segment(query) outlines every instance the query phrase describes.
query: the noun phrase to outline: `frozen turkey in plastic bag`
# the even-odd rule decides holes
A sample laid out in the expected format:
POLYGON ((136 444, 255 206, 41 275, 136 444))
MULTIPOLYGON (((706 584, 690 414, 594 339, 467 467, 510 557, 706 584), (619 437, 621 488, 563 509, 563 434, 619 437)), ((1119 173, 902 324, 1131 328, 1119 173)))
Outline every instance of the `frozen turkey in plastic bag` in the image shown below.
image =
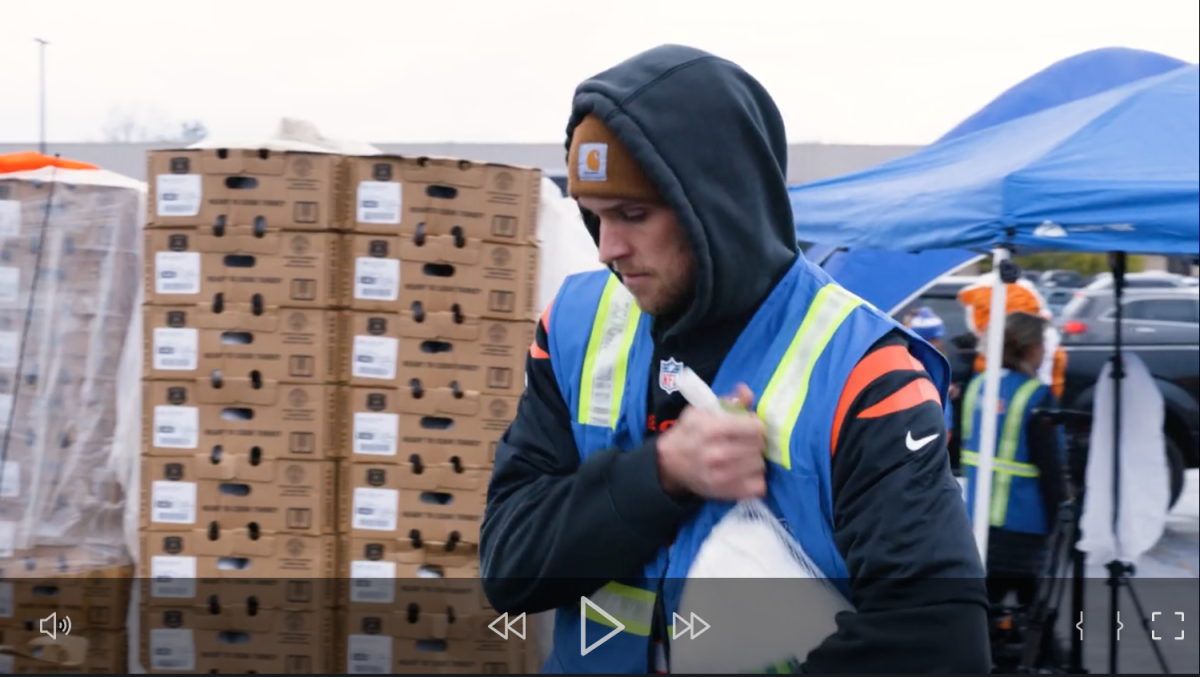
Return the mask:
MULTIPOLYGON (((808 653, 836 631, 835 617, 839 612, 853 611, 852 605, 822 573, 762 500, 745 500, 739 502, 708 534, 689 570, 678 613, 689 624, 693 613, 712 627, 693 640, 688 632, 676 628, 671 643, 671 673, 709 673, 783 672, 805 661, 808 653)), ((722 408, 718 399, 700 378, 686 368, 677 380, 680 391, 692 406, 711 410, 722 408)))

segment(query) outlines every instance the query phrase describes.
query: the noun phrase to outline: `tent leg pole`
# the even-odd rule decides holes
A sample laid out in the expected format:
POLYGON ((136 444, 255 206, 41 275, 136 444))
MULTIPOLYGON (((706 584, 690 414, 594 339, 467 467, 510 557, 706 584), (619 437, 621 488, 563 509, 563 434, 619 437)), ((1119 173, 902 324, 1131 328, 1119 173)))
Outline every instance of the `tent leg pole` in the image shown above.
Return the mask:
POLYGON ((993 465, 997 441, 999 389, 999 383, 1003 354, 1003 343, 1006 321, 1006 286, 1001 279, 999 271, 1002 263, 1010 258, 1011 252, 1005 247, 995 247, 992 257, 994 278, 991 294, 989 317, 986 331, 984 384, 980 422, 980 448, 976 450, 978 459, 975 473, 973 515, 974 532, 981 557, 986 569, 990 523, 993 465))

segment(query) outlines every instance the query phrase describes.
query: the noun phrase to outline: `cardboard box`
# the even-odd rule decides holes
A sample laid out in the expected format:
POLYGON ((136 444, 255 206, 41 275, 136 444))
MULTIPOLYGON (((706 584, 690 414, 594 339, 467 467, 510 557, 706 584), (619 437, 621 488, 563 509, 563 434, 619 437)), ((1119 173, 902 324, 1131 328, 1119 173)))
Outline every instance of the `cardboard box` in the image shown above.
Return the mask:
POLYGON ((83 249, 137 253, 140 233, 138 218, 142 200, 139 192, 131 188, 26 180, 0 179, 0 238, 6 251, 17 240, 38 242, 45 232, 52 248, 67 252, 83 249), (47 212, 52 218, 46 221, 47 212))
POLYGON ((375 235, 349 235, 344 248, 348 255, 342 295, 353 309, 394 312, 403 309, 427 313, 449 311, 461 317, 518 320, 535 319, 539 249, 534 247, 505 245, 445 236, 431 236, 422 238, 375 235))
POLYGON ((339 581, 344 586, 340 596, 343 607, 370 609, 389 612, 405 611, 409 603, 417 603, 423 608, 434 609, 452 607, 463 613, 476 613, 491 608, 482 591, 479 577, 478 546, 472 543, 449 544, 442 542, 424 541, 418 548, 408 536, 396 539, 380 536, 369 538, 342 536, 339 540, 339 581))
POLYGON ((173 532, 142 532, 139 537, 139 579, 142 606, 208 606, 215 601, 220 606, 255 604, 264 609, 283 609, 316 610, 336 605, 337 542, 334 536, 262 535, 254 540, 245 529, 181 530, 173 532))
POLYGON ((0 558, 0 625, 11 627, 32 624, 36 629, 41 619, 53 613, 68 618, 80 628, 96 630, 118 630, 124 628, 132 589, 132 565, 114 563, 86 547, 40 547, 14 553, 11 557, 0 558))
POLYGON ((226 307, 223 313, 200 307, 148 307, 144 307, 144 360, 143 377, 152 380, 174 380, 204 378, 230 379, 249 378, 256 382, 270 382, 312 384, 336 382, 338 378, 341 327, 337 311, 306 309, 269 309, 260 314, 247 307, 226 307))
POLYGON ((201 305, 218 307, 250 303, 258 307, 327 308, 342 305, 342 240, 337 234, 272 231, 258 237, 246 234, 230 234, 220 237, 198 230, 148 229, 145 234, 145 298, 148 305, 201 305))
POLYGON ((348 159, 348 185, 353 194, 351 207, 346 215, 346 227, 359 233, 388 234, 459 235, 463 237, 517 245, 534 245, 538 243, 536 228, 541 185, 541 170, 449 159, 372 156, 348 159))
POLYGON ((497 395, 520 396, 524 388, 524 367, 529 348, 534 339, 536 323, 477 320, 456 321, 452 313, 431 313, 427 314, 367 312, 352 312, 345 323, 346 333, 341 372, 349 383, 356 386, 410 388, 416 384, 425 389, 446 387, 497 395))
POLYGON ((141 529, 149 531, 170 531, 196 529, 246 529, 250 537, 262 534, 292 534, 319 535, 335 533, 336 525, 337 462, 332 461, 307 461, 256 459, 253 455, 205 454, 195 456, 171 458, 143 456, 141 460, 142 501, 141 506, 141 529))
POLYGON ((439 388, 429 390, 350 388, 345 391, 349 399, 345 409, 344 448, 352 461, 374 464, 399 464, 435 467, 446 466, 457 468, 490 468, 494 460, 495 446, 515 415, 519 398, 439 388))
POLYGON ((128 670, 128 634, 123 630, 95 630, 81 626, 73 620, 69 635, 60 634, 54 638, 42 634, 37 626, 0 627, 0 646, 10 647, 12 654, 8 656, 0 655, 0 674, 69 674, 76 673, 125 674, 128 670), (13 669, 4 670, 11 665, 13 669))
POLYGON ((335 674, 333 661, 337 619, 335 613, 260 609, 252 613, 245 607, 222 606, 216 610, 189 607, 142 608, 139 659, 149 674, 193 672, 204 673, 335 674))
POLYGON ((258 389, 250 379, 223 379, 219 389, 208 378, 189 381, 143 381, 143 455, 176 457, 215 453, 250 456, 255 454, 267 460, 323 460, 338 457, 342 444, 341 422, 345 396, 337 386, 260 382, 258 389))
POLYGON ((260 230, 326 230, 334 225, 338 201, 341 158, 332 154, 284 152, 261 149, 197 149, 152 151, 147 154, 147 175, 149 182, 147 228, 223 226, 228 233, 260 230))
POLYGON ((419 544, 425 540, 450 544, 479 543, 479 530, 486 502, 486 491, 490 470, 467 467, 419 463, 396 465, 354 463, 346 465, 341 484, 340 503, 340 533, 355 537, 382 537, 394 539, 406 536, 419 544))
POLYGON ((525 652, 534 649, 534 636, 527 632, 525 641, 511 633, 506 641, 486 627, 496 619, 494 615, 469 616, 442 609, 428 610, 421 608, 414 614, 406 612, 388 613, 355 609, 344 611, 342 624, 344 641, 339 643, 335 667, 348 673, 399 674, 509 674, 523 672, 525 652))

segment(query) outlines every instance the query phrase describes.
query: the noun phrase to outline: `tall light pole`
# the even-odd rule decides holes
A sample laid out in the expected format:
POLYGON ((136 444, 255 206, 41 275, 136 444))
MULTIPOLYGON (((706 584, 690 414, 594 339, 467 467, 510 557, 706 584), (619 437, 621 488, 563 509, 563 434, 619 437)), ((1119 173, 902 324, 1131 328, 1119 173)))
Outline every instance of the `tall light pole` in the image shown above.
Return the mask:
POLYGON ((46 154, 46 76, 45 55, 46 47, 50 44, 46 40, 39 38, 35 38, 35 42, 39 44, 39 153, 46 154))

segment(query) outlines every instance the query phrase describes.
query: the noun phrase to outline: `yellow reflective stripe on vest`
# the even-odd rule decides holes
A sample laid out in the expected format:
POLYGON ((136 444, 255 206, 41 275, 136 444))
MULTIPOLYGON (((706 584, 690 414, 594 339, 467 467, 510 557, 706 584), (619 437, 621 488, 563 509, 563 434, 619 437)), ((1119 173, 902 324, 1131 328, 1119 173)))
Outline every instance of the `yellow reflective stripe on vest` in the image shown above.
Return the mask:
POLYGON ((615 275, 610 275, 601 296, 593 324, 584 360, 578 406, 577 421, 581 424, 607 427, 615 429, 620 413, 625 382, 628 358, 640 316, 640 312, 631 294, 624 288, 615 275))
MULTIPOLYGON (((589 597, 592 602, 624 624, 624 632, 639 636, 649 636, 652 627, 656 596, 654 592, 611 581, 589 597)), ((587 619, 606 626, 616 628, 614 624, 591 608, 587 606, 587 619)))
MULTIPOLYGON (((1039 388, 1040 384, 1037 380, 1028 380, 1019 387, 1007 407, 1005 422, 998 447, 997 459, 1006 464, 1014 464, 1021 436, 1025 410, 1033 393, 1039 388)), ((1006 518, 1013 475, 1008 473, 995 474, 992 497, 990 524, 996 528, 1004 525, 1006 518)))
POLYGON ((811 376, 817 361, 834 334, 851 312, 864 301, 832 282, 821 288, 815 296, 800 326, 776 368, 757 405, 757 413, 765 423, 768 443, 767 458, 785 468, 790 468, 790 441, 809 389, 811 376))
POLYGON ((977 399, 980 395, 984 384, 984 376, 981 374, 976 376, 970 381, 964 394, 962 405, 963 413, 961 431, 961 439, 965 441, 970 439, 973 432, 974 422, 974 416, 977 399))
MULTIPOLYGON (((1036 478, 1040 476, 1040 472, 1035 465, 1026 463, 1008 462, 993 458, 993 473, 998 474, 1003 473, 1017 477, 1032 478, 1036 478)), ((978 455, 976 451, 962 451, 962 465, 972 467, 978 467, 978 455)))

